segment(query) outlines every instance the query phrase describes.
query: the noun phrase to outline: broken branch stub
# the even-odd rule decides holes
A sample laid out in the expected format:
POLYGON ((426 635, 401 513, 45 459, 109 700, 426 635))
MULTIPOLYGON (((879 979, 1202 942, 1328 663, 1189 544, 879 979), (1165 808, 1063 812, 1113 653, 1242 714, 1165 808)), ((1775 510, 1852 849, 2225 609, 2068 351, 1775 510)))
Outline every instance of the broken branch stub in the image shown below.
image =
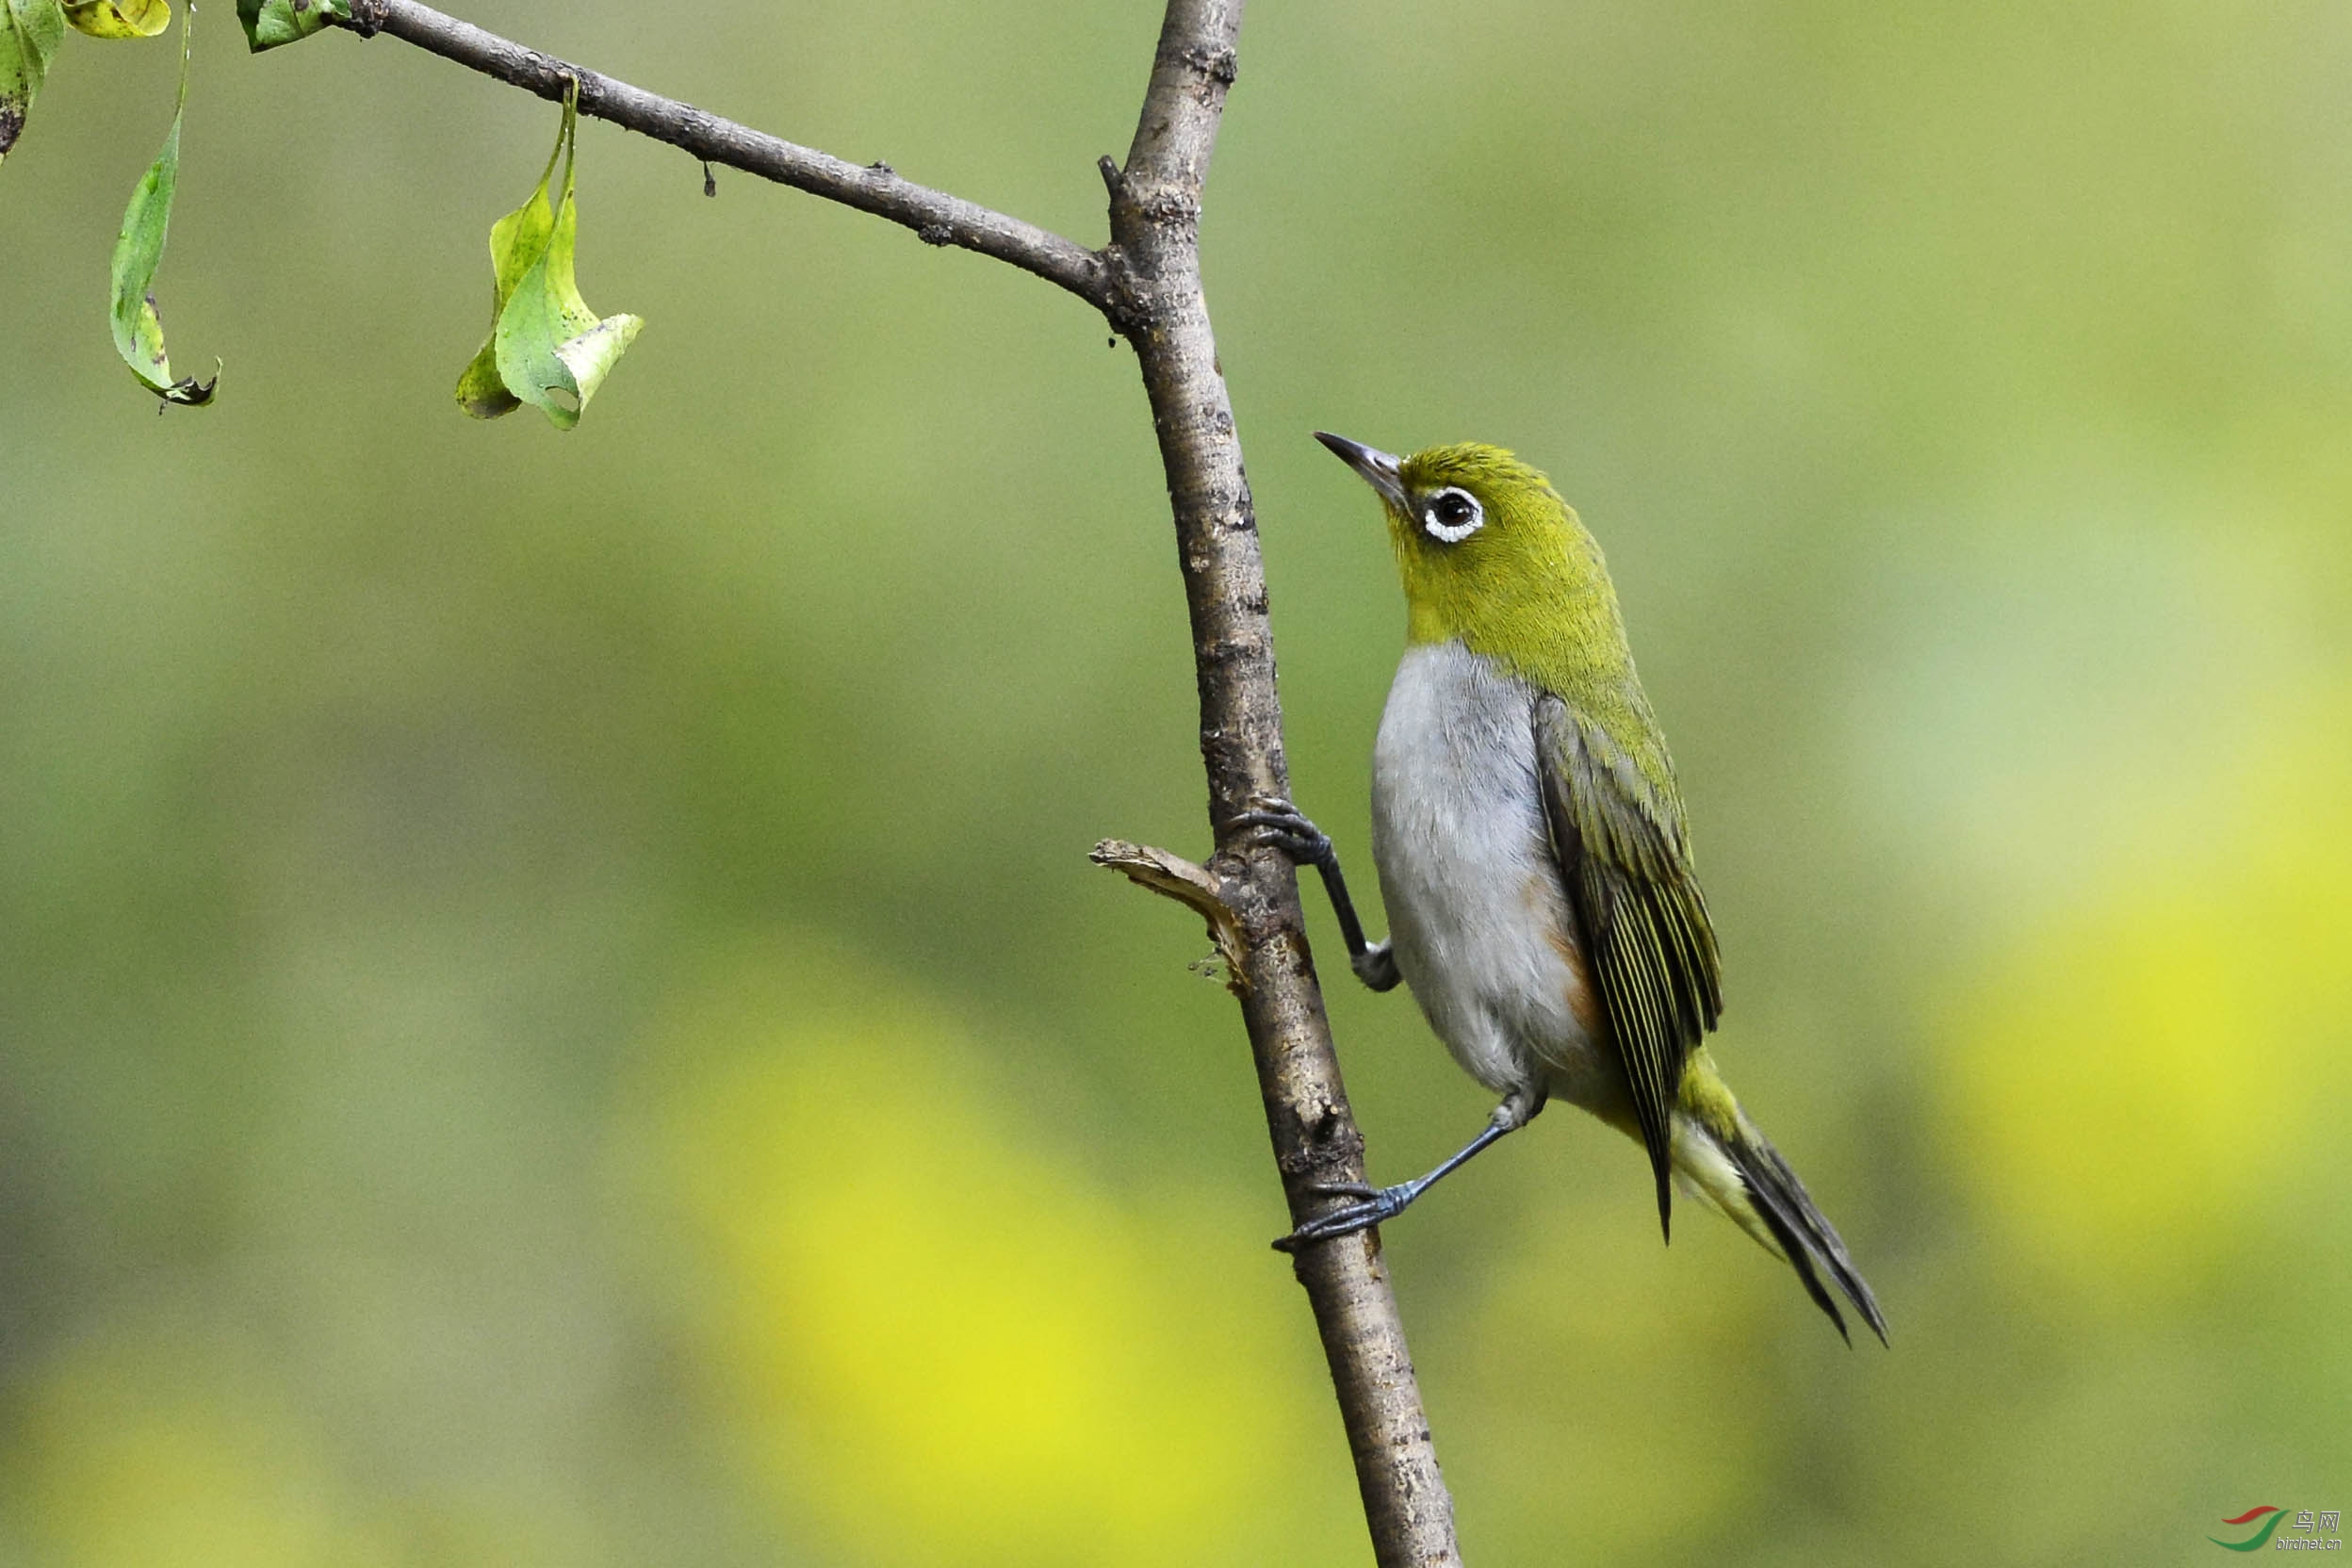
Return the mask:
POLYGON ((1226 984, 1237 996, 1247 991, 1249 984, 1245 963, 1247 943, 1239 917, 1225 898, 1217 877, 1204 867, 1165 850, 1118 840, 1102 840, 1088 856, 1095 864, 1119 872, 1139 886, 1181 903, 1202 916, 1226 971, 1226 984))

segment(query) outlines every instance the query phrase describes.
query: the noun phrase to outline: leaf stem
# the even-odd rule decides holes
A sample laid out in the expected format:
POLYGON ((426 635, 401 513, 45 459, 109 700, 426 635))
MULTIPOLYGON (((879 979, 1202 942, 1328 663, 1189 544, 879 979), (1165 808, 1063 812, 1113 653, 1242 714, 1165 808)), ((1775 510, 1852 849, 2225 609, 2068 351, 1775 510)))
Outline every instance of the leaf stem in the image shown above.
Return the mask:
POLYGON ((900 177, 885 165, 858 165, 766 134, 525 46, 412 0, 353 0, 352 18, 336 24, 365 37, 381 32, 550 101, 563 101, 569 84, 576 84, 579 111, 681 149, 704 162, 724 165, 875 215, 916 232, 929 243, 956 246, 993 257, 1052 282, 1107 313, 1112 304, 1105 262, 1100 254, 1043 228, 900 177))
MULTIPOLYGON (((1265 572, 1240 445, 1209 321, 1198 251, 1201 195, 1236 57, 1242 0, 1168 0, 1138 127, 1124 168, 1102 159, 1113 242, 1099 253, 1025 222, 900 178, 886 165, 860 166, 774 138, 515 44, 410 0, 349 0, 352 32, 384 32, 549 100, 578 82, 578 109, 717 162, 868 212, 913 230, 928 244, 960 246, 1042 276, 1097 307, 1135 348, 1160 445, 1191 622, 1212 832, 1224 841, 1255 796, 1289 794, 1265 572)), ((1294 866, 1276 849, 1229 845, 1200 867, 1164 852, 1105 842, 1096 858, 1209 914, 1244 1014, 1277 1161, 1295 1225, 1329 1205, 1326 1184, 1363 1181, 1364 1142, 1351 1117, 1305 933, 1294 866)), ((1322 1338, 1380 1568, 1461 1568, 1452 1513, 1376 1231, 1300 1248, 1292 1261, 1322 1338)))

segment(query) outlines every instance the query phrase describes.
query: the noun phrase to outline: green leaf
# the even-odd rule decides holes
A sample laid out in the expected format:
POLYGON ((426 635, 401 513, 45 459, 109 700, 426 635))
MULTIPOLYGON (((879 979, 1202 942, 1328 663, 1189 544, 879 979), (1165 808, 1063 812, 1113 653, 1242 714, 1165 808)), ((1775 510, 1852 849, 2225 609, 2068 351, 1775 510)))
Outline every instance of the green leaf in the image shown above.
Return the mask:
POLYGON ((573 273, 578 216, 568 180, 551 240, 544 256, 523 276, 498 322, 493 337, 498 376, 514 396, 541 409, 559 429, 572 429, 601 382, 643 326, 641 318, 625 314, 599 319, 580 297, 573 273))
POLYGON ((349 0, 237 0, 237 11, 252 51, 256 53, 302 40, 337 21, 348 21, 351 17, 349 0))
POLYGON ((174 118, 160 155, 138 183, 128 205, 112 256, 112 326, 118 351, 140 382, 167 402, 194 406, 209 402, 218 381, 218 364, 213 380, 172 379, 158 314, 150 289, 163 253, 175 188, 192 38, 194 7, 190 4, 183 26, 183 59, 174 118))
POLYGON ((45 77, 49 64, 64 36, 64 18, 57 0, 0 0, 0 160, 4 160, 22 132, 31 104, 45 77))
POLYGON ((523 205, 497 221, 490 232, 490 247, 494 267, 494 305, 491 334, 461 377, 455 395, 467 413, 479 418, 495 418, 521 405, 499 377, 496 351, 497 329, 518 285, 544 258, 553 233, 554 216, 547 198, 548 185, 566 144, 566 131, 560 130, 554 151, 536 188, 523 205))
POLYGON ((496 280, 492 332, 460 378, 454 394, 465 411, 475 417, 495 418, 527 402, 541 409, 558 429, 573 429, 596 389, 642 327, 641 318, 627 314, 599 318, 579 294, 575 274, 578 213, 575 198, 576 97, 567 96, 556 146, 537 187, 523 205, 493 225, 490 242, 496 280), (558 162, 565 164, 560 198, 550 203, 549 188, 558 162))
POLYGON ((67 24, 88 36, 104 39, 147 38, 158 35, 168 28, 172 20, 169 0, 61 0, 67 24))

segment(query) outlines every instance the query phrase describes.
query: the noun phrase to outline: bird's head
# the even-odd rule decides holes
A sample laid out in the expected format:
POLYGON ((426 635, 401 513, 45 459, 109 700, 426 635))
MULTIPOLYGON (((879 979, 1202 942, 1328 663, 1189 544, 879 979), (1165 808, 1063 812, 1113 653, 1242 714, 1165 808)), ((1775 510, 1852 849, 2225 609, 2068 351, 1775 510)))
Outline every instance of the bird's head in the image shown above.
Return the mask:
POLYGON ((1593 634, 1616 624, 1615 607, 1598 548, 1543 473, 1498 447, 1472 442, 1429 448, 1403 458, 1320 431, 1315 437, 1371 485, 1382 501, 1408 605, 1410 641, 1419 643, 1457 639, 1524 666, 1563 638, 1593 634))

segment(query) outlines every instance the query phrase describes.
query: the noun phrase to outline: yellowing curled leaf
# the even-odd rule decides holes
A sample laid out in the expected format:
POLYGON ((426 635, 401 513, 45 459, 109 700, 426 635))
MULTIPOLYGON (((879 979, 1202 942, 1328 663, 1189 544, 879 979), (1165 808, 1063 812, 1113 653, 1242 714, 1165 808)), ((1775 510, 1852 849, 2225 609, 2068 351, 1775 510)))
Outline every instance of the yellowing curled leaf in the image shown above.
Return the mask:
POLYGON ((494 267, 494 309, 491 334, 461 377, 455 395, 466 413, 480 418, 498 417, 521 404, 499 377, 496 351, 497 329, 520 281, 546 254, 555 222, 547 200, 547 187, 566 141, 562 132, 536 190, 523 205, 495 222, 489 238, 494 267))
POLYGON ((541 409, 558 429, 573 429, 600 383, 643 326, 640 317, 624 314, 599 319, 578 293, 574 264, 578 219, 575 198, 576 94, 567 97, 556 146, 539 184, 526 203, 495 224, 491 232, 495 294, 492 332, 460 378, 454 396, 467 414, 480 418, 497 417, 526 402, 541 409), (558 161, 565 165, 560 197, 550 203, 549 188, 558 161))
POLYGON ((150 290, 164 251, 176 181, 194 9, 191 4, 184 28, 183 60, 174 117, 161 154, 140 179, 128 204, 112 256, 112 326, 119 353, 142 383, 167 402, 194 406, 209 402, 218 380, 172 379, 155 299, 150 290))
POLYGON ((46 75, 48 65, 63 37, 64 20, 57 0, 0 0, 0 160, 4 160, 22 132, 31 104, 46 75))
POLYGON ((62 7, 66 22, 78 31, 91 37, 106 39, 144 38, 156 36, 169 27, 172 17, 169 0, 63 0, 62 7))

